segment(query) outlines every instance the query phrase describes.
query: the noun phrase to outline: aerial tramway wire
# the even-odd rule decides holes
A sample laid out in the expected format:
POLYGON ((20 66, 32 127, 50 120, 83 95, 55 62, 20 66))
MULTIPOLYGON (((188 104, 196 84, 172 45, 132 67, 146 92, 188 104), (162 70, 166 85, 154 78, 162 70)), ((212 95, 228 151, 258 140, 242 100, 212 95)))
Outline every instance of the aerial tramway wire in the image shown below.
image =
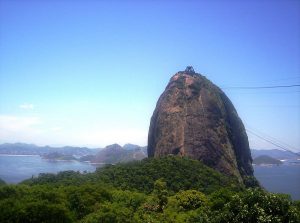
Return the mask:
MULTIPOLYGON (((257 86, 241 86, 225 87, 221 87, 222 90, 227 89, 240 90, 244 89, 248 90, 263 89, 267 89, 286 88, 295 88, 300 87, 300 84, 292 84, 290 85, 283 85, 257 86)), ((246 128, 247 132, 248 132, 261 139, 277 147, 286 151, 288 151, 294 153, 289 149, 287 147, 295 149, 293 147, 285 143, 281 142, 273 137, 268 136, 268 138, 265 137, 258 134, 251 130, 247 129, 246 128), (286 144, 284 145, 281 144, 286 144), (271 138, 273 139, 270 139, 271 138)))
POLYGON ((251 129, 249 125, 247 125, 247 129, 249 129, 253 132, 254 132, 259 135, 270 140, 271 141, 272 141, 277 144, 283 147, 288 148, 288 150, 298 150, 295 147, 288 144, 284 142, 269 135, 258 130, 256 130, 252 128, 251 129))
POLYGON ((300 84, 295 84, 291 85, 282 85, 266 86, 245 86, 237 87, 239 86, 229 87, 222 87, 222 89, 267 89, 282 88, 287 88, 300 87, 300 84))
POLYGON ((259 135, 248 129, 246 129, 247 131, 248 132, 261 139, 275 146, 284 150, 285 151, 286 151, 290 152, 295 153, 285 147, 269 139, 267 139, 264 137, 259 135))

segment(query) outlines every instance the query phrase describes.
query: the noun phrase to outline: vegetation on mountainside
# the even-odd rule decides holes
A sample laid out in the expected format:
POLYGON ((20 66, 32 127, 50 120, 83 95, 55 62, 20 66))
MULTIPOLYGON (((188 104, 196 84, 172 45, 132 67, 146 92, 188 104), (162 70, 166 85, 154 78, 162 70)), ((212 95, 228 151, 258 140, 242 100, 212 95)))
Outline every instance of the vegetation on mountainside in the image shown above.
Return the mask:
POLYGON ((259 156, 253 159, 253 164, 259 165, 268 164, 272 164, 277 165, 282 164, 282 161, 279 160, 266 155, 263 155, 259 156))
POLYGON ((138 191, 149 194, 154 190, 154 182, 158 179, 164 179, 168 190, 173 193, 177 192, 180 190, 196 189, 205 193, 210 193, 224 187, 231 187, 232 189, 239 190, 242 186, 238 183, 236 179, 225 176, 218 172, 206 166, 199 161, 183 157, 183 158, 175 156, 167 156, 158 159, 154 158, 148 158, 141 161, 136 161, 128 163, 122 163, 115 165, 106 165, 105 167, 97 169, 95 173, 80 174, 79 172, 70 171, 66 171, 56 174, 40 174, 38 178, 32 178, 24 181, 23 184, 34 185, 47 185, 49 184, 57 186, 62 185, 78 185, 85 184, 86 182, 106 184, 121 189, 138 191))
POLYGON ((133 162, 125 164, 120 164, 113 166, 107 166, 96 171, 97 178, 103 182, 111 184, 116 187, 119 187, 123 189, 134 189, 146 193, 150 193, 153 189, 154 182, 158 179, 164 179, 168 191, 173 192, 177 192, 180 190, 196 189, 205 193, 209 193, 214 191, 223 187, 229 187, 238 188, 240 186, 234 178, 229 178, 210 168, 198 161, 187 158, 174 156, 168 156, 157 159, 153 158, 145 159, 141 161, 133 162))
POLYGON ((5 185, 7 183, 5 181, 0 178, 0 185, 5 185))
POLYGON ((6 185, 0 186, 0 222, 79 222, 83 223, 104 222, 129 222, 244 222, 300 222, 300 207, 299 202, 294 202, 286 195, 278 195, 267 192, 259 188, 247 188, 238 184, 236 180, 222 175, 198 161, 173 156, 157 159, 147 159, 142 161, 108 166, 93 173, 82 173, 71 171, 62 172, 56 175, 52 174, 42 174, 37 178, 29 179, 18 185, 6 185))

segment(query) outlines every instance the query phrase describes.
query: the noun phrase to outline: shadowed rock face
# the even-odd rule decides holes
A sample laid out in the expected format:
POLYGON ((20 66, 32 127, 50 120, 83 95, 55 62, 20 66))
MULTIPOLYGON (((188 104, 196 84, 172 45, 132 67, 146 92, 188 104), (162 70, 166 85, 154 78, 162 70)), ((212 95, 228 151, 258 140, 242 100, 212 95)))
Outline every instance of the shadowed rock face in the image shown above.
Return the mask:
POLYGON ((247 135, 243 124, 229 98, 225 95, 223 91, 203 76, 190 71, 177 72, 171 79, 165 90, 158 100, 156 107, 151 120, 148 138, 148 157, 158 157, 170 154, 185 156, 203 161, 205 164, 226 174, 236 176, 241 182, 244 176, 253 176, 252 162, 247 135))

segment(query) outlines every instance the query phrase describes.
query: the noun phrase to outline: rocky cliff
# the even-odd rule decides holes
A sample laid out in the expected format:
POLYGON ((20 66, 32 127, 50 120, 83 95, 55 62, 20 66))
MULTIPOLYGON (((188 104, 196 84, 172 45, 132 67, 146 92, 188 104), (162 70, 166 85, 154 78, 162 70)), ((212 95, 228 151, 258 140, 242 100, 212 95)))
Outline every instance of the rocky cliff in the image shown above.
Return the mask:
POLYGON ((107 146, 103 149, 100 150, 96 155, 92 155, 84 156, 80 158, 80 161, 89 161, 93 163, 101 163, 112 164, 122 162, 127 162, 135 160, 140 160, 146 157, 147 157, 146 152, 146 148, 131 144, 127 144, 123 147, 117 144, 113 144, 108 146, 107 146))
POLYGON ((225 174, 235 176, 241 181, 249 176, 253 176, 252 160, 247 135, 243 124, 231 102, 224 92, 205 77, 194 72, 193 68, 189 67, 184 71, 178 72, 171 78, 165 90, 158 100, 156 107, 151 120, 148 138, 148 157, 158 157, 170 154, 185 156, 202 161, 207 165, 216 169, 225 174))

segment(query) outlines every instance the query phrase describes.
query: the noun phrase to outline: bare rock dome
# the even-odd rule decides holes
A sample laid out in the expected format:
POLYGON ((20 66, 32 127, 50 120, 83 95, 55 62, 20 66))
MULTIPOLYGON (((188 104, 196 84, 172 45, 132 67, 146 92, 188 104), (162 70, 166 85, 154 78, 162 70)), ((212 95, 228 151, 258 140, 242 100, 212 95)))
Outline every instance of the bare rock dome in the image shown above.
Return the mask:
POLYGON ((245 128, 232 103, 222 90, 203 76, 196 73, 192 67, 187 67, 186 71, 181 71, 175 74, 170 80, 165 90, 160 97, 153 114, 151 120, 148 137, 148 157, 159 157, 171 154, 182 156, 187 156, 194 159, 200 160, 205 164, 225 174, 235 176, 242 182, 244 177, 253 175, 252 161, 247 134, 245 128))

